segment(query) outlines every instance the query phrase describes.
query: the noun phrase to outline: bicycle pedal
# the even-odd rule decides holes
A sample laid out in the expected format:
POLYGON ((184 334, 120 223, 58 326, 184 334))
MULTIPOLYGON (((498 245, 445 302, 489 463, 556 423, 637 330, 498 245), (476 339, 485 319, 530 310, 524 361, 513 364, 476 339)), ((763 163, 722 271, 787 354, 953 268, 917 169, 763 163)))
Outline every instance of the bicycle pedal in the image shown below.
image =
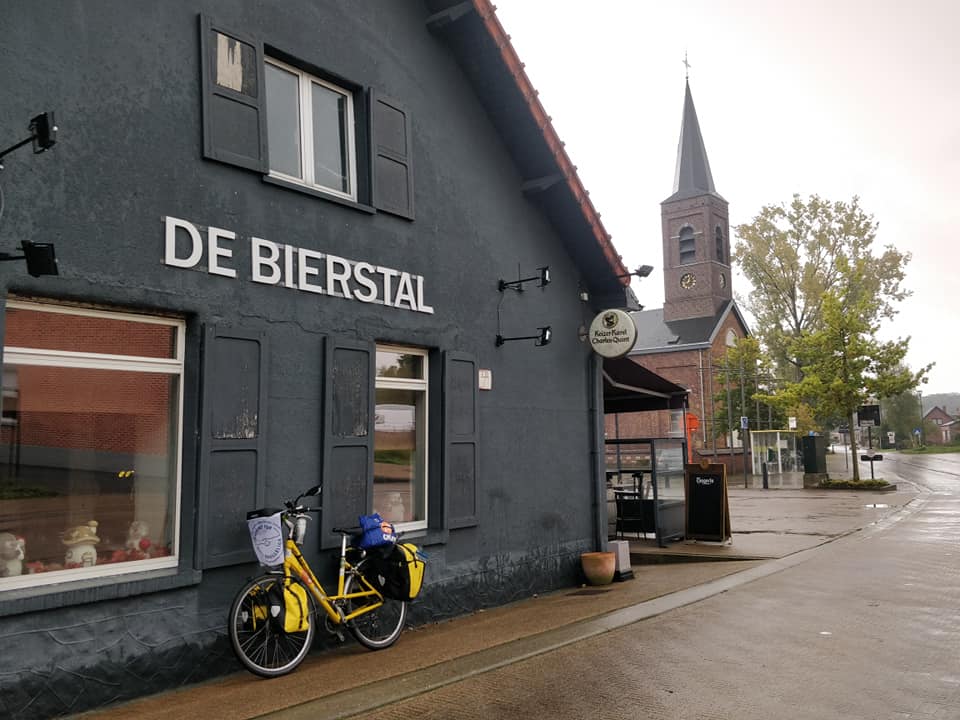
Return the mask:
POLYGON ((324 620, 325 629, 328 633, 334 635, 341 644, 345 642, 346 638, 341 625, 335 625, 328 616, 324 620))

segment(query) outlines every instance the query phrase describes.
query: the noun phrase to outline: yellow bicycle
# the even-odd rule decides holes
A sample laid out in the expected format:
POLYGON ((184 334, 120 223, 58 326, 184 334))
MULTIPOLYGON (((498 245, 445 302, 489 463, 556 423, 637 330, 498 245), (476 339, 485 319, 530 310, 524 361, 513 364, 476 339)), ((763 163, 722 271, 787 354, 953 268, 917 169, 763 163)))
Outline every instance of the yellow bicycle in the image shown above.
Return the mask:
POLYGON ((371 557, 367 551, 349 546, 348 541, 361 528, 333 528, 341 537, 337 593, 327 594, 299 549, 305 537, 309 512, 319 512, 321 508, 305 507, 299 503, 303 498, 321 495, 321 486, 315 486, 291 501, 285 501, 283 510, 265 508, 248 513, 254 547, 262 564, 268 568, 265 573, 249 581, 237 594, 230 609, 228 629, 233 649, 241 663, 250 671, 263 677, 277 677, 293 671, 308 654, 318 626, 318 607, 323 610, 325 629, 341 638, 343 626, 365 647, 376 650, 391 646, 403 632, 407 610, 406 602, 386 597, 362 574, 371 557), (287 530, 286 540, 282 536, 282 526, 287 530))

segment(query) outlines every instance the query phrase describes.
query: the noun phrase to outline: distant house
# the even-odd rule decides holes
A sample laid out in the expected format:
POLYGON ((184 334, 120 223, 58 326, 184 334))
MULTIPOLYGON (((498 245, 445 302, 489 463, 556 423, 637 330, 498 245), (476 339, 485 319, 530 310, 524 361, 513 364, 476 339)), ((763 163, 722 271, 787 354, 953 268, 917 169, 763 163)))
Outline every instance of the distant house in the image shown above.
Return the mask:
POLYGON ((933 433, 927 432, 925 439, 926 444, 946 445, 951 443, 960 436, 960 418, 951 416, 945 409, 935 406, 924 416, 924 425, 936 425, 937 432, 933 433))

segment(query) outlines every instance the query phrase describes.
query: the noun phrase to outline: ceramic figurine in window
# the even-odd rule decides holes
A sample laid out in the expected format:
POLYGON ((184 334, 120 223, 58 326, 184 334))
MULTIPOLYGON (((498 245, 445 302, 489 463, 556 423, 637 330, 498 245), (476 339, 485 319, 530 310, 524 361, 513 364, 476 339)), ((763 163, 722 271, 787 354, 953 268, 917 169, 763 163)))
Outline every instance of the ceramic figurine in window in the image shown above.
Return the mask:
POLYGON ((24 556, 24 540, 8 532, 0 532, 0 577, 16 576, 22 573, 24 556))
POLYGON ((146 522, 139 520, 135 520, 130 525, 126 542, 126 547, 129 552, 134 554, 147 552, 151 544, 149 537, 149 528, 146 522))
POLYGON ((92 520, 84 525, 77 526, 69 529, 63 533, 62 543, 68 547, 65 556, 65 566, 69 568, 91 566, 97 564, 97 555, 96 544, 100 542, 100 538, 96 535, 97 521, 92 520))

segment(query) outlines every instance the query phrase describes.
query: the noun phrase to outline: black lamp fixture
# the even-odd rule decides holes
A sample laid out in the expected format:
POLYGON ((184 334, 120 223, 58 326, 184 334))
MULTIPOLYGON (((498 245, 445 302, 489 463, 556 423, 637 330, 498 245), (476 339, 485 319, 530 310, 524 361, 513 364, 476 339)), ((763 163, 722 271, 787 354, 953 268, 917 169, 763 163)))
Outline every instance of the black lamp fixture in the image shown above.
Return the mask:
POLYGON ((548 265, 538 268, 538 274, 527 278, 519 279, 515 281, 507 281, 500 279, 498 283, 498 290, 501 292, 508 288, 521 292, 523 291, 523 283, 528 282, 537 281, 537 287, 544 287, 551 282, 551 277, 548 265))
POLYGON ((534 340, 537 347, 545 346, 551 342, 552 336, 552 326, 546 326, 538 328, 540 334, 527 336, 505 337, 499 334, 496 337, 496 346, 498 347, 507 342, 521 340, 534 340))
MULTIPOLYGON (((21 244, 21 256, 0 251, 0 261, 26 260, 28 273, 35 278, 45 275, 58 275, 58 267, 53 243, 36 243, 24 240, 21 244)), ((0 151, 0 160, 9 153, 32 142, 35 155, 44 152, 56 144, 57 127, 54 121, 54 112, 43 112, 32 118, 28 126, 30 137, 0 151)), ((3 209, 3 195, 0 189, 0 216, 3 209)), ((0 171, 4 166, 0 165, 0 171)))
POLYGON ((619 279, 627 277, 635 276, 642 278, 649 276, 654 268, 650 265, 640 265, 634 270, 630 272, 616 276, 619 279))
POLYGON ((0 262, 26 259, 28 273, 35 278, 45 275, 58 275, 58 267, 53 243, 35 243, 25 240, 21 244, 22 255, 14 255, 4 252, 0 252, 0 262))
POLYGON ((0 160, 9 153, 29 143, 33 143, 34 154, 42 153, 56 144, 57 127, 54 122, 54 115, 52 111, 39 114, 32 118, 28 126, 30 133, 29 137, 0 152, 0 160))

